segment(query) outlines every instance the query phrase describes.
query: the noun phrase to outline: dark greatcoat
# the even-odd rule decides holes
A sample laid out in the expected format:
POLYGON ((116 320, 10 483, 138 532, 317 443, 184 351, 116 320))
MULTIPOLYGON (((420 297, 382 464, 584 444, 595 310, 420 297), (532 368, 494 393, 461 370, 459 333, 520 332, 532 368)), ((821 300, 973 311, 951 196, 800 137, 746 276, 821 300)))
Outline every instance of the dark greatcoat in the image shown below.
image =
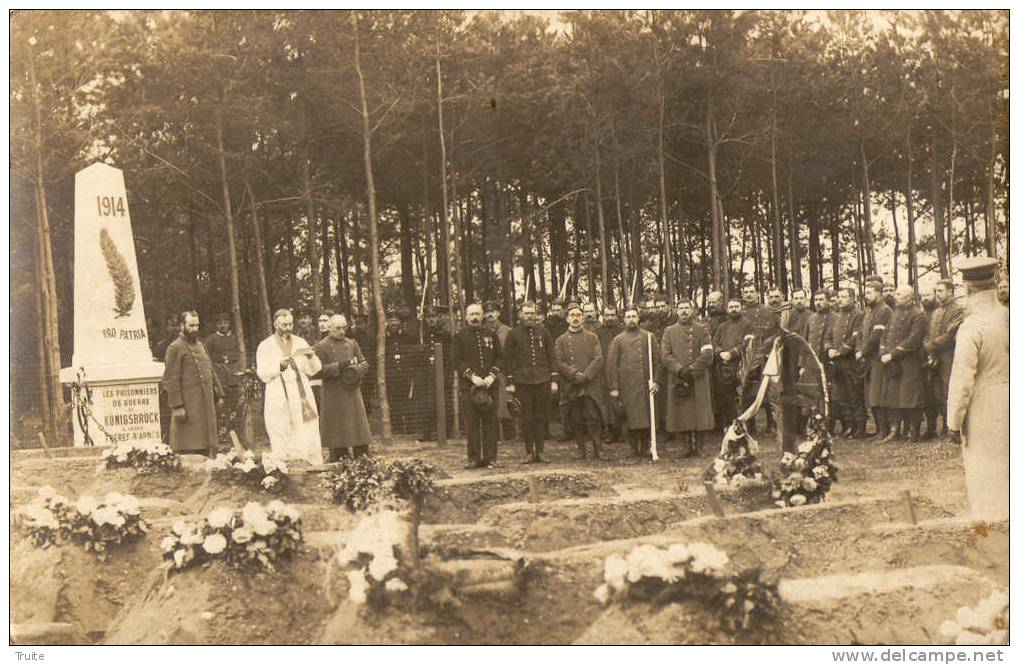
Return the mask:
POLYGON ((182 336, 172 342, 166 350, 164 375, 162 381, 170 409, 184 407, 185 418, 172 418, 170 426, 170 444, 175 453, 209 449, 215 449, 217 441, 217 424, 215 404, 220 392, 219 382, 215 375, 211 360, 204 345, 200 340, 190 345, 182 336))
MULTIPOLYGON (((830 364, 826 353, 823 348, 824 338, 828 330, 831 317, 831 310, 823 312, 814 312, 810 315, 804 337, 809 345, 823 365, 826 373, 826 379, 830 380, 830 364)), ((819 381, 819 371, 816 361, 807 353, 801 355, 801 365, 803 369, 803 381, 819 381)))
POLYGON ((865 404, 867 408, 885 407, 883 387, 885 368, 880 361, 880 354, 881 341, 891 317, 893 311, 882 301, 873 306, 865 307, 861 323, 858 349, 862 354, 862 360, 868 368, 865 384, 865 404))
POLYGON ((926 382, 923 372, 923 356, 922 343, 927 331, 927 322, 923 311, 915 306, 898 306, 894 311, 889 324, 881 340, 880 355, 891 353, 893 359, 885 366, 882 390, 882 399, 884 407, 902 409, 913 408, 924 404, 926 382))
POLYGON ((603 369, 604 361, 598 336, 589 330, 582 329, 575 333, 568 330, 556 340, 554 348, 555 366, 562 384, 560 393, 563 404, 586 395, 590 397, 597 406, 603 423, 606 419, 607 406, 605 402, 604 377, 603 369), (575 377, 579 372, 581 377, 575 377))
POLYGON ((677 323, 666 329, 662 341, 662 358, 668 372, 666 403, 666 427, 668 432, 675 433, 711 430, 714 425, 710 370, 714 353, 707 326, 694 322, 687 324, 677 323), (673 386, 674 379, 682 369, 688 371, 692 379, 691 391, 684 397, 679 397, 673 386))
MULTIPOLYGON (((613 339, 621 332, 621 328, 618 324, 608 325, 601 323, 592 331, 598 336, 600 342, 603 359, 607 361, 609 348, 613 339)), ((616 413, 612 408, 608 408, 609 400, 609 393, 608 383, 606 379, 606 371, 603 364, 602 377, 603 395, 602 399, 606 406, 606 425, 616 426, 616 413)))
POLYGON ((951 369, 953 363, 957 332, 964 318, 964 311, 953 301, 946 305, 938 306, 930 316, 928 333, 924 341, 924 350, 936 360, 935 374, 936 378, 931 384, 932 398, 943 403, 947 398, 947 393, 951 369))
POLYGON ((357 342, 349 338, 336 339, 328 336, 315 345, 315 351, 322 363, 322 369, 315 377, 322 380, 319 416, 320 436, 323 448, 351 448, 357 446, 369 446, 371 442, 371 432, 360 388, 360 381, 369 372, 369 366, 357 342), (340 379, 341 373, 348 366, 353 366, 360 380, 356 383, 346 383, 340 379))
POLYGON ((654 377, 661 389, 665 384, 659 342, 652 333, 639 329, 635 331, 623 331, 613 339, 609 346, 606 365, 606 377, 609 391, 618 390, 625 417, 622 423, 628 430, 650 429, 650 411, 648 382, 650 378, 649 369, 653 369, 654 377), (648 363, 648 341, 649 335, 651 340, 651 364, 648 363))

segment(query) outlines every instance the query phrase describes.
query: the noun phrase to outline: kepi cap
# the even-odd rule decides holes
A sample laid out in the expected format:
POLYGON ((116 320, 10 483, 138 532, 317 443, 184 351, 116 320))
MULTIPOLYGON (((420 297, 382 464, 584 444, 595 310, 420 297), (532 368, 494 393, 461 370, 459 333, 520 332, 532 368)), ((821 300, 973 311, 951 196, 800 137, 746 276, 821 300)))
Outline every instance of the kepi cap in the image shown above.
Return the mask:
POLYGON ((966 257, 957 260, 956 267, 960 272, 964 281, 970 283, 990 282, 995 280, 998 267, 998 261, 994 258, 983 256, 976 257, 966 257))

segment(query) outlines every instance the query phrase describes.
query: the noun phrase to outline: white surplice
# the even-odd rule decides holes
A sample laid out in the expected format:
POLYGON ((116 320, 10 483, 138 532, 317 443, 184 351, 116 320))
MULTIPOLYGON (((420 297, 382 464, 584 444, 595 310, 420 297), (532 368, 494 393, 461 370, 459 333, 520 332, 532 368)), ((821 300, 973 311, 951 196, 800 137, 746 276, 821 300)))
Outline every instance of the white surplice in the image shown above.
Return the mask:
POLYGON ((265 384, 264 421, 274 456, 287 460, 304 460, 313 465, 323 464, 317 409, 309 378, 321 370, 321 363, 317 356, 307 356, 293 353, 310 346, 301 338, 292 334, 288 344, 277 335, 273 334, 259 344, 256 354, 256 370, 259 377, 265 384), (281 372, 280 365, 283 360, 292 357, 297 370, 291 365, 281 372), (305 396, 302 408, 301 386, 305 396))

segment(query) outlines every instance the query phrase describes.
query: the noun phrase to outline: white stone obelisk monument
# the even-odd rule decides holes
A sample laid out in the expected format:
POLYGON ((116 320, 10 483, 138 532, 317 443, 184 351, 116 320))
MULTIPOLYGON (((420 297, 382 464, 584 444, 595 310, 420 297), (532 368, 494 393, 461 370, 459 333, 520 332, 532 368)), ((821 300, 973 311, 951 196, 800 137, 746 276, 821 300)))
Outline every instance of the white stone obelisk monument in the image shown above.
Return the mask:
MULTIPOLYGON (((88 419, 88 432, 96 446, 111 444, 97 422, 118 442, 158 442, 160 438, 158 384, 163 372, 163 364, 153 361, 149 343, 123 171, 102 163, 96 163, 76 173, 75 180, 74 300, 74 332, 72 366, 61 370, 61 382, 72 383, 81 374, 92 391, 92 419, 88 419)), ((77 418, 73 418, 75 446, 85 445, 85 436, 77 418)))

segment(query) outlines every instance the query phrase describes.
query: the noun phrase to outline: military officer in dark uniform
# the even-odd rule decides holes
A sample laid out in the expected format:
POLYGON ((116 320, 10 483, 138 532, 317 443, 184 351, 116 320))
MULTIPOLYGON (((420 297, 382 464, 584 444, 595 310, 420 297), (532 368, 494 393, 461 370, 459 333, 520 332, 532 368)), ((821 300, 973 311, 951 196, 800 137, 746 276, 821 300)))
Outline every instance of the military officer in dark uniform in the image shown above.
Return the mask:
MULTIPOLYGON (((877 428, 877 436, 884 439, 890 432, 891 424, 884 399, 883 385, 884 381, 885 367, 880 359, 881 340, 890 321, 892 312, 882 297, 882 283, 875 279, 866 283, 864 294, 865 306, 860 327, 859 343, 854 358, 866 368, 864 391, 865 405, 873 414, 877 428)), ((858 438, 866 437, 866 431, 856 433, 858 438)))
POLYGON ((743 303, 736 299, 731 299, 727 305, 728 312, 725 319, 719 323, 712 338, 715 355, 715 361, 713 365, 713 389, 716 423, 724 430, 737 416, 740 367, 744 356, 749 334, 747 324, 742 313, 743 303))
POLYGON ((855 357, 859 341, 862 315, 856 307, 856 290, 844 287, 838 291, 836 308, 831 315, 828 329, 823 335, 822 348, 830 369, 831 401, 831 418, 842 424, 842 434, 848 436, 865 435, 867 417, 863 396, 863 374, 855 357))
POLYGON ((904 284, 895 289, 896 306, 885 333, 881 336, 879 361, 884 365, 884 378, 882 387, 883 401, 890 414, 892 422, 900 423, 898 432, 890 431, 884 440, 889 441, 896 437, 905 438, 907 430, 912 441, 918 441, 924 395, 923 384, 923 341, 927 331, 927 323, 922 311, 914 304, 914 294, 910 285, 904 284))
POLYGON ((727 305, 724 299, 723 293, 719 291, 712 291, 707 297, 705 316, 700 322, 708 326, 710 332, 713 338, 721 324, 727 319, 727 305))
MULTIPOLYGON (((935 288, 936 307, 930 315, 927 335, 924 341, 924 348, 929 379, 929 385, 926 438, 931 438, 935 435, 939 413, 947 423, 947 394, 958 329, 963 321, 964 315, 963 309, 957 304, 954 284, 950 279, 939 280, 935 288)), ((947 435, 947 426, 941 434, 947 435)))
MULTIPOLYGON (((747 407, 753 400, 760 384, 763 368, 779 330, 778 316, 773 309, 760 303, 756 286, 751 283, 743 286, 743 316, 746 322, 750 345, 747 352, 750 356, 750 364, 741 407, 747 407)), ((773 431, 777 429, 773 411, 770 401, 765 401, 764 408, 766 414, 768 431, 773 431)), ((754 423, 752 419, 747 425, 748 430, 752 435, 754 431, 754 423)))
POLYGON ((241 378, 244 373, 244 362, 240 355, 238 340, 231 330, 231 316, 226 313, 221 313, 215 319, 216 331, 205 339, 205 346, 220 384, 223 400, 222 411, 219 415, 219 422, 224 424, 228 431, 233 431, 239 434, 243 431, 244 409, 241 378))
POLYGON ((528 302, 521 305, 519 325, 509 332, 503 352, 503 362, 507 385, 505 390, 512 396, 516 396, 521 406, 520 428, 528 457, 525 463, 548 462, 542 456, 548 416, 553 394, 558 391, 557 376, 552 372, 555 365, 553 341, 547 329, 535 324, 535 303, 528 302))
POLYGON ((460 379, 461 393, 461 409, 466 430, 468 460, 467 469, 496 466, 498 435, 498 418, 495 400, 495 384, 500 374, 501 351, 499 342, 494 332, 482 324, 483 312, 480 303, 473 303, 466 308, 467 325, 454 335, 451 346, 452 364, 460 379))
POLYGON ((419 351, 418 340, 407 333, 400 318, 394 311, 387 316, 386 325, 385 368, 388 398, 390 406, 390 418, 394 430, 402 434, 412 433, 414 425, 413 418, 413 407, 415 375, 414 358, 415 351, 419 351))

